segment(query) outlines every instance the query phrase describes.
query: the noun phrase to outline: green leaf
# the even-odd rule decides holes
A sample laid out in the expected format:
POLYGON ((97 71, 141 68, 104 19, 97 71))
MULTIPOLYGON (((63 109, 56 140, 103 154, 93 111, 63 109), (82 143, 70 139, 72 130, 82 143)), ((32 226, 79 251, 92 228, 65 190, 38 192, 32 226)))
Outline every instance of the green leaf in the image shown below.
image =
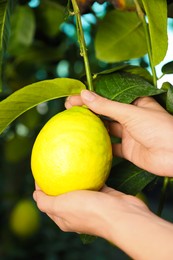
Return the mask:
POLYGON ((139 76, 141 77, 150 83, 153 84, 153 78, 149 72, 149 71, 144 68, 139 66, 134 66, 130 65, 128 66, 122 70, 131 73, 129 74, 134 74, 139 76))
POLYGON ((169 88, 168 88, 166 100, 166 108, 169 113, 173 114, 173 87, 171 84, 169 88))
POLYGON ((39 29, 47 36, 51 38, 56 36, 59 32, 61 23, 63 23, 65 18, 65 8, 61 5, 55 2, 48 0, 42 0, 41 3, 36 11, 38 22, 39 29))
POLYGON ((130 65, 126 63, 121 63, 119 64, 118 64, 114 67, 110 69, 102 71, 96 74, 94 74, 93 79, 97 78, 98 75, 102 75, 109 74, 119 71, 123 71, 128 72, 131 74, 139 75, 141 77, 147 81, 152 84, 153 82, 153 78, 149 72, 149 71, 144 68, 143 68, 139 66, 130 65))
POLYGON ((86 234, 80 234, 80 238, 83 244, 89 244, 94 242, 97 238, 98 237, 86 234))
POLYGON ((124 160, 124 161, 114 166, 111 170, 110 176, 107 184, 112 187, 118 190, 127 194, 135 195, 139 192, 143 190, 146 186, 156 178, 156 176, 144 170, 139 168, 130 162, 124 160))
POLYGON ((34 60, 34 64, 43 65, 43 63, 47 62, 56 61, 56 62, 61 59, 63 59, 64 56, 63 56, 68 46, 64 46, 64 42, 56 47, 52 48, 52 46, 50 46, 41 42, 36 42, 30 46, 26 49, 20 55, 16 56, 16 60, 15 58, 16 64, 18 64, 22 62, 28 62, 33 63, 33 59, 34 60))
POLYGON ((149 30, 151 42, 152 54, 152 58, 153 64, 154 66, 160 63, 164 58, 166 54, 168 46, 167 24, 167 1, 165 0, 161 0, 157 1, 153 0, 147 1, 149 0, 142 0, 143 5, 145 11, 148 18, 149 26, 149 30))
POLYGON ((147 47, 146 42, 145 35, 142 24, 135 12, 128 12, 124 11, 124 12, 114 10, 107 13, 107 14, 100 23, 98 27, 98 30, 96 35, 95 42, 96 55, 98 59, 108 62, 117 62, 139 57, 143 56, 147 51, 147 47))
POLYGON ((32 9, 27 6, 17 6, 15 10, 15 11, 11 17, 11 33, 9 41, 8 50, 9 54, 21 54, 25 48, 29 47, 32 44, 35 32, 35 19, 34 14, 32 9))
POLYGON ((168 81, 164 82, 163 81, 161 88, 165 90, 167 92, 171 85, 170 82, 166 82, 168 81))
POLYGON ((0 102, 0 133, 14 120, 23 113, 33 107, 43 102, 61 97, 75 94, 79 94, 82 89, 85 89, 85 85, 81 82, 77 80, 73 79, 65 78, 56 78, 56 79, 41 81, 27 86, 15 92, 5 99, 0 102))
POLYGON ((162 67, 162 73, 165 74, 173 74, 173 61, 172 61, 170 62, 169 62, 162 67))
POLYGON ((116 66, 110 69, 105 70, 98 73, 94 74, 93 78, 95 78, 99 75, 105 74, 109 74, 123 69, 129 67, 129 64, 125 63, 118 63, 116 66))
POLYGON ((96 92, 97 93, 112 100, 113 100, 125 103, 130 103, 136 99, 136 98, 144 96, 151 96, 160 94, 165 92, 165 90, 156 88, 143 78, 138 75, 123 71, 119 71, 114 73, 104 75, 100 75, 93 81, 93 85, 96 92))
MULTIPOLYGON (((2 67, 3 57, 7 47, 10 31, 10 16, 13 9, 13 7, 15 3, 15 1, 11 0, 0 0, 0 83, 1 81, 2 75, 2 67)), ((1 82, 0 84, 0 91, 2 91, 2 84, 1 82)))

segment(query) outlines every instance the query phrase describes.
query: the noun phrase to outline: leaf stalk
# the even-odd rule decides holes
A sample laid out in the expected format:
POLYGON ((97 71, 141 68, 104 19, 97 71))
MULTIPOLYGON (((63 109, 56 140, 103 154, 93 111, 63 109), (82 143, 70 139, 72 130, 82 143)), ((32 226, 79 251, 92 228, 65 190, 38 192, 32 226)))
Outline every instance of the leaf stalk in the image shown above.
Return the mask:
POLYGON ((87 49, 82 26, 80 11, 76 0, 70 0, 72 1, 73 11, 74 9, 74 14, 76 18, 77 32, 78 38, 80 49, 80 55, 83 57, 84 61, 85 68, 87 81, 88 87, 89 90, 91 91, 95 90, 93 88, 92 77, 90 67, 89 61, 87 53, 87 49))

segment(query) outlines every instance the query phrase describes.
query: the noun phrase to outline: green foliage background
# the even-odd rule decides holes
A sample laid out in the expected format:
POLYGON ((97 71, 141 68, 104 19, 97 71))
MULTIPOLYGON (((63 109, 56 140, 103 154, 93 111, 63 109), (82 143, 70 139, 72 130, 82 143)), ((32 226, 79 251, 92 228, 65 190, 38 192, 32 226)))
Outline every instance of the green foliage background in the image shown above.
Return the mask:
MULTIPOLYGON (((33 143, 39 131, 48 119, 64 109, 64 98, 71 94, 79 93, 81 89, 86 87, 85 71, 77 39, 75 20, 73 16, 68 16, 66 7, 69 1, 42 0, 38 6, 31 7, 32 1, 22 0, 20 1, 0 1, 0 30, 1 34, 0 62, 1 66, 0 71, 1 76, 0 111, 0 159, 0 255, 0 259, 65 259, 69 260, 84 259, 103 260, 110 259, 129 259, 126 255, 108 242, 98 238, 92 244, 83 245, 78 234, 64 233, 57 228, 44 214, 40 213, 41 220, 39 229, 30 237, 24 239, 16 236, 9 227, 9 220, 12 209, 21 198, 32 198, 34 183, 30 167, 30 156, 33 143)), ((171 113, 173 112, 173 87, 169 83, 159 90, 153 86, 153 77, 145 70, 150 66, 142 56, 147 53, 147 41, 142 23, 136 13, 125 10, 121 12, 113 7, 110 3, 105 3, 101 13, 92 8, 83 15, 84 32, 87 42, 88 54, 93 75, 93 84, 96 92, 113 100, 130 103, 139 96, 155 96, 160 103, 171 113), (132 66, 129 61, 134 58, 139 58, 139 66, 132 66), (88 12, 92 15, 92 19, 87 16, 88 12)), ((162 193, 163 179, 152 175, 123 160, 114 159, 108 184, 115 188, 134 195, 142 190, 148 198, 149 205, 156 213, 162 193)), ((154 0, 147 5, 147 1, 141 0, 140 2, 147 12, 151 39, 153 64, 159 64, 166 54, 167 44, 166 24, 167 18, 166 1, 159 1, 156 10, 154 0)), ((170 206, 172 202, 172 182, 171 179, 167 191, 167 198, 162 217, 173 221, 170 206)), ((164 74, 173 74, 172 61, 164 66, 162 70, 164 74)))

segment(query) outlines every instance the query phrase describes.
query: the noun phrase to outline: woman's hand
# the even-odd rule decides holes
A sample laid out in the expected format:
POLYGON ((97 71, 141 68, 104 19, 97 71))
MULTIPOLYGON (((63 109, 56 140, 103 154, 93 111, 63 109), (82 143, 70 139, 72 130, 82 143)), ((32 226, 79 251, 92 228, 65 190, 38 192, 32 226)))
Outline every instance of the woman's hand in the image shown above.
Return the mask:
MULTIPOLYGON (((171 260, 173 253, 172 240, 173 242, 173 225, 153 214, 143 202, 135 197, 124 194, 111 188, 104 186, 100 192, 86 190, 70 192, 59 196, 48 196, 37 187, 33 195, 39 209, 44 212, 64 231, 96 235, 112 242, 134 259, 146 260, 155 259, 160 260, 164 259, 171 260)), ((168 113, 153 99, 148 97, 137 99, 132 105, 111 101, 85 90, 78 96, 69 97, 66 102, 66 107, 69 108, 74 105, 87 105, 89 109, 98 114, 110 117, 113 121, 108 124, 108 128, 110 133, 122 139, 121 144, 113 144, 113 151, 114 155, 124 157, 140 167, 156 174, 166 176, 173 176, 173 117, 168 113)))
POLYGON ((87 90, 82 91, 80 96, 70 96, 66 102, 66 108, 76 105, 85 105, 95 113, 106 116, 114 120, 108 124, 109 133, 122 139, 122 143, 113 145, 113 154, 119 157, 123 157, 140 167, 152 173, 162 176, 173 176, 173 116, 172 116, 152 98, 146 97, 137 99, 133 104, 125 104, 109 100, 87 90))
POLYGON ((33 195, 39 209, 45 213, 64 231, 95 235, 103 238, 113 243, 125 252, 133 259, 147 260, 154 259, 161 260, 165 259, 170 260, 172 259, 173 251, 172 243, 173 239, 173 225, 154 215, 142 201, 135 197, 127 195, 105 186, 100 192, 92 191, 88 191, 84 190, 71 192, 57 196, 48 196, 37 188, 33 195))
POLYGON ((36 202, 39 209, 47 214, 59 227, 62 231, 81 233, 90 234, 102 237, 106 239, 110 239, 110 232, 109 228, 110 217, 114 215, 114 220, 117 224, 122 218, 124 213, 129 211, 129 214, 134 214, 135 212, 139 215, 149 211, 146 205, 139 199, 135 197, 126 195, 120 192, 106 186, 103 187, 99 192, 95 191, 89 191, 85 190, 70 192, 62 195, 56 196, 49 196, 42 192, 37 185, 37 188, 33 196, 36 202))

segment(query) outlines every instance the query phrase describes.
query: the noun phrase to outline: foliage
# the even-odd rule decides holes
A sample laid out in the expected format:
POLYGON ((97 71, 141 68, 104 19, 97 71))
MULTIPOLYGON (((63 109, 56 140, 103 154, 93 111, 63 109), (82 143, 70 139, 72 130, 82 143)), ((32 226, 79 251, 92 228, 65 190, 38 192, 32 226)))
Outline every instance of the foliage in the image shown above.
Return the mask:
POLYGON ((113 10, 108 12, 106 16, 99 24, 95 41, 96 52, 97 58, 107 62, 118 62, 123 60, 127 60, 140 57, 147 53, 147 46, 145 37, 145 33, 143 29, 142 23, 135 12, 129 12, 127 11, 121 12, 117 10, 113 10), (129 37, 131 39, 129 42, 129 37), (140 48, 138 47, 140 44, 140 48))
POLYGON ((150 34, 151 43, 152 55, 152 60, 154 65, 156 65, 161 62, 164 58, 166 54, 167 48, 167 40, 168 42, 167 35, 167 7, 166 0, 160 1, 157 2, 157 12, 153 12, 153 11, 155 7, 155 1, 153 0, 150 1, 142 0, 144 10, 145 10, 148 20, 148 26, 150 34), (162 37, 159 36, 162 35, 162 37), (159 19, 159 24, 158 22, 159 19))
POLYGON ((0 127, 0 132, 2 132, 6 126, 23 113, 37 105, 43 102, 69 95, 79 94, 81 90, 85 88, 85 85, 80 81, 74 79, 64 78, 56 78, 58 79, 47 80, 38 82, 22 88, 22 89, 17 91, 10 95, 0 103, 0 116, 1 120, 0 127), (6 117, 3 115, 6 114, 6 117))
MULTIPOLYGON (((13 8, 13 4, 14 6, 15 1, 5 1, 1 0, 0 3, 0 76, 2 76, 1 74, 1 70, 3 57, 5 53, 7 46, 9 37, 10 27, 10 18, 13 8)), ((1 91, 1 87, 0 89, 1 91)))
MULTIPOLYGON (((22 241, 18 240, 11 234, 6 221, 6 217, 20 197, 31 197, 34 185, 30 169, 30 155, 32 145, 38 132, 44 124, 51 116, 64 109, 64 96, 80 93, 81 89, 88 88, 88 84, 77 38, 76 21, 72 13, 70 1, 43 0, 38 6, 33 6, 34 1, 24 0, 13 1, 9 0, 2 0, 0 4, 0 73, 1 77, 0 98, 0 147, 1 155, 0 174, 1 178, 0 187, 0 194, 2 198, 2 204, 0 208, 2 230, 1 235, 4 242, 0 248, 0 255, 4 258, 29 259, 33 256, 45 258, 54 258, 58 254, 59 259, 75 259, 80 258, 85 259, 84 255, 70 255, 64 248, 71 250, 70 243, 76 248, 80 248, 78 237, 57 231, 45 216, 42 216, 42 224, 40 230, 33 240, 22 241), (28 248, 33 247, 33 252, 27 257, 28 248), (57 246, 57 238, 60 244, 57 246), (44 245, 42 247, 38 241, 44 245)), ((83 26, 92 73, 94 91, 110 99, 126 103, 131 103, 137 98, 143 96, 153 96, 166 108, 168 112, 173 114, 173 87, 170 83, 164 82, 161 88, 157 89, 157 74, 155 68, 164 58, 168 48, 167 33, 167 18, 172 1, 157 1, 157 7, 154 0, 149 1, 145 0, 83 1, 78 0, 82 16, 83 26), (138 58, 138 65, 132 65, 134 58, 138 58), (102 7, 102 12, 97 11, 97 6, 102 7)), ((109 180, 109 185, 126 193, 135 195, 143 190, 151 197, 151 201, 158 198, 163 180, 133 165, 125 160, 114 158, 113 164, 109 180), (157 197, 151 191, 156 190, 157 197)), ((108 245, 98 239, 93 243, 108 248, 110 253, 103 256, 103 252, 96 250, 101 259, 115 259, 115 255, 108 245)), ((162 74, 173 74, 173 60, 162 66, 162 74)), ((92 245, 88 245, 90 254, 95 256, 92 245)), ((83 241, 87 243, 87 236, 83 235, 83 241)), ((168 194, 172 192, 170 182, 168 194)), ((86 252, 86 259, 90 257, 86 252)), ((127 259, 123 254, 122 259, 127 259)))

